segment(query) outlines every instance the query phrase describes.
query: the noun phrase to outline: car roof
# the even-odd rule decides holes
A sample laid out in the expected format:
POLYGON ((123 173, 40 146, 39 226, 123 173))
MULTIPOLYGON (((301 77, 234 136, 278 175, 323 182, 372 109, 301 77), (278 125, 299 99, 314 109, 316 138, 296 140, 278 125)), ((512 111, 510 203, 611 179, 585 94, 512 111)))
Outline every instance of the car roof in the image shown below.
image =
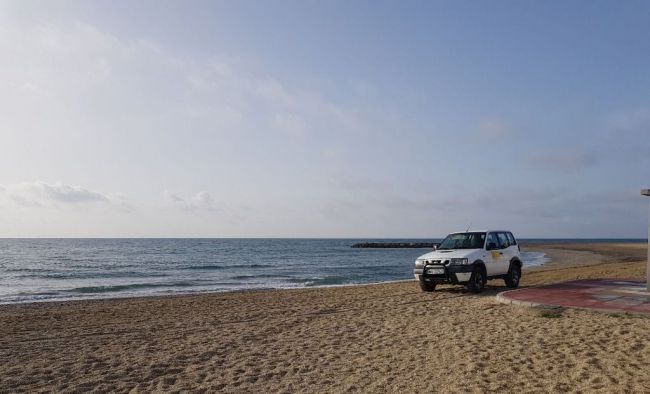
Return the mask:
POLYGON ((491 232, 508 232, 513 233, 509 230, 470 230, 466 231, 461 231, 449 233, 452 234, 471 233, 486 232, 484 233, 491 232))

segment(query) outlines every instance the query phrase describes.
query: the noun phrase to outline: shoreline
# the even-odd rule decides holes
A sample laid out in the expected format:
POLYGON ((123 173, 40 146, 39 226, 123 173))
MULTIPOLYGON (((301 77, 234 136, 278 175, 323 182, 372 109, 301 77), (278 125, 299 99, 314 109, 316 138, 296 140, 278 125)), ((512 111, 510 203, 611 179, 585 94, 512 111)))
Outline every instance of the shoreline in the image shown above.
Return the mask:
MULTIPOLYGON (((200 294, 83 300, 0 305, 0 370, 1 392, 86 392, 91 391, 142 392, 181 391, 204 392, 404 392, 441 391, 453 393, 495 391, 504 392, 577 391, 588 392, 650 392, 650 378, 645 371, 650 367, 650 318, 570 309, 560 311, 557 318, 545 318, 538 309, 498 304, 493 296, 504 290, 503 281, 490 281, 483 294, 471 294, 461 286, 442 286, 433 293, 422 293, 413 279, 390 283, 200 294), (423 380, 422 369, 434 365, 445 365, 445 372, 423 380)), ((638 258, 644 251, 627 246, 595 245, 573 249, 563 246, 552 246, 558 264, 574 265, 525 271, 521 287, 589 277, 641 278, 645 273, 645 262, 638 258)))
POLYGON ((328 288, 339 288, 388 284, 408 282, 413 282, 415 279, 398 279, 378 282, 359 283, 337 284, 325 285, 277 288, 257 288, 245 289, 225 290, 221 291, 217 290, 211 290, 191 292, 176 292, 172 294, 150 294, 138 296, 129 295, 106 297, 84 298, 58 299, 34 300, 14 302, 0 302, 0 311, 3 306, 59 303, 64 304, 78 302, 89 302, 112 301, 165 298, 188 297, 208 295, 231 294, 246 293, 287 291, 317 289, 328 288))

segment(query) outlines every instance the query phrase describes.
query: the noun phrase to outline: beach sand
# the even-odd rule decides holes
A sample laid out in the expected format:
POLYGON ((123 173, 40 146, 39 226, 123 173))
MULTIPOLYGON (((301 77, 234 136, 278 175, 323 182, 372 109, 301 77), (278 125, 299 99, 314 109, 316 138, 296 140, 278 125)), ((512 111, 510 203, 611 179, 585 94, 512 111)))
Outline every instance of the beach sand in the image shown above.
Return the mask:
MULTIPOLYGON (((374 285, 185 296, 0 306, 0 392, 62 391, 67 392, 111 391, 134 392, 166 391, 225 392, 490 392, 650 392, 650 317, 571 310, 556 311, 548 317, 540 309, 496 304, 495 293, 505 290, 502 281, 491 281, 485 293, 476 296, 459 287, 443 286, 434 293, 422 293, 415 281, 374 285)), ((522 286, 596 277, 636 278, 645 277, 645 249, 629 245, 535 245, 523 249, 547 252, 553 260, 548 266, 524 271, 522 286)))

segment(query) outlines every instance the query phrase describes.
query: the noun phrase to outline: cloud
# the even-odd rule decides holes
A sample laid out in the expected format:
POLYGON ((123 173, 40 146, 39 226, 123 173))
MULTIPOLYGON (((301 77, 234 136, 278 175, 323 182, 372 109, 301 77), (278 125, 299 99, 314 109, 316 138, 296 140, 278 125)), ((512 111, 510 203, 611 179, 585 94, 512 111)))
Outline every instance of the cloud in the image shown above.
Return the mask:
MULTIPOLYGON (((48 14, 46 7, 36 7, 18 15, 0 15, 0 52, 12 55, 3 59, 0 76, 0 128, 2 135, 0 162, 25 174, 36 174, 42 180, 93 175, 93 185, 107 184, 114 176, 130 175, 123 183, 149 196, 138 204, 138 226, 156 222, 157 215, 150 212, 161 208, 159 193, 168 176, 178 176, 178 168, 185 169, 182 176, 198 183, 224 179, 236 185, 220 195, 218 203, 208 191, 192 195, 188 189, 165 193, 165 207, 174 207, 178 212, 165 211, 181 221, 202 223, 199 215, 184 215, 184 211, 217 211, 227 219, 237 220, 235 212, 252 218, 239 204, 266 207, 267 200, 243 192, 261 185, 267 186, 278 200, 296 178, 281 179, 287 168, 306 168, 305 174, 320 165, 319 159, 307 158, 301 152, 319 152, 360 131, 369 130, 364 117, 347 98, 340 99, 313 81, 307 82, 291 75, 283 77, 271 72, 262 59, 233 56, 212 46, 204 51, 187 51, 169 42, 161 42, 106 29, 100 25, 77 20, 74 12, 48 14), (214 169, 206 178, 206 168, 214 169)), ((18 186, 2 194, 2 204, 26 207, 70 207, 60 212, 32 209, 29 219, 38 226, 40 218, 65 217, 55 222, 61 228, 71 228, 73 207, 121 207, 120 197, 88 188, 44 183, 18 186)), ((102 216, 86 217, 90 219, 80 227, 98 227, 109 218, 102 216)), ((16 210, 15 217, 27 221, 25 210, 16 210)), ((280 228, 276 217, 268 221, 280 228)), ((89 211, 79 209, 79 217, 89 211)))
POLYGON ((465 229, 471 222, 473 229, 502 227, 510 229, 525 237, 631 237, 641 233, 647 224, 647 201, 638 197, 638 190, 634 188, 613 191, 607 190, 569 190, 559 187, 544 187, 536 188, 516 185, 473 189, 461 184, 456 186, 439 182, 425 185, 413 184, 397 189, 393 185, 370 180, 348 178, 332 187, 340 190, 337 196, 328 198, 318 211, 336 232, 357 236, 361 233, 365 236, 388 237, 397 232, 403 236, 441 236, 450 231, 465 229))
POLYGON ((149 39, 127 39, 108 33, 88 23, 65 20, 51 20, 46 23, 38 23, 31 19, 17 19, 0 26, 0 51, 14 54, 3 61, 3 71, 0 77, 0 106, 6 107, 8 115, 0 119, 0 127, 9 130, 32 130, 45 134, 70 133, 95 134, 100 131, 127 135, 131 137, 150 136, 154 131, 158 139, 188 133, 262 135, 272 133, 285 137, 315 135, 346 134, 364 125, 355 109, 325 97, 320 90, 297 87, 264 72, 254 59, 243 59, 223 53, 180 55, 170 48, 149 39), (39 108, 39 118, 32 121, 31 110, 35 106, 39 108))
POLYGON ((605 120, 606 131, 604 141, 605 146, 603 149, 610 157, 614 157, 616 160, 625 159, 641 160, 646 161, 650 160, 648 153, 650 150, 650 107, 635 108, 615 111, 609 114, 605 120))
POLYGON ((219 206, 210 194, 206 191, 201 191, 193 196, 186 198, 181 197, 167 190, 163 192, 164 201, 169 206, 190 211, 200 210, 207 211, 213 211, 218 210, 219 206))
POLYGON ((107 194, 90 190, 84 187, 80 186, 67 185, 62 183, 50 183, 39 181, 32 182, 24 182, 11 185, 0 186, 0 191, 16 204, 31 207, 37 207, 83 205, 92 205, 97 204, 110 205, 125 208, 128 204, 126 198, 118 194, 107 194))
POLYGON ((294 114, 279 113, 275 115, 273 119, 273 123, 274 127, 283 132, 291 136, 296 137, 300 137, 304 136, 307 126, 302 118, 294 114))
POLYGON ((464 209, 471 204, 463 193, 456 188, 447 185, 437 184, 431 189, 427 190, 426 186, 414 184, 398 189, 392 183, 372 179, 344 176, 333 181, 332 186, 339 191, 338 195, 327 202, 324 208, 324 212, 341 213, 342 217, 358 216, 375 217, 385 217, 390 216, 399 221, 414 215, 426 214, 455 213, 464 209))
POLYGON ((489 119, 484 119, 480 121, 478 132, 479 137, 489 141, 499 141, 511 135, 512 135, 513 131, 510 125, 503 121, 498 119, 491 118, 489 119))
POLYGON ((644 134, 650 134, 650 108, 635 108, 633 109, 621 110, 613 112, 607 116, 607 122, 609 129, 617 133, 629 133, 637 135, 644 134))
POLYGON ((597 163, 597 157, 593 154, 584 152, 567 151, 563 152, 545 152, 533 153, 526 159, 530 168, 533 169, 564 173, 569 172, 576 172, 589 167, 597 163))

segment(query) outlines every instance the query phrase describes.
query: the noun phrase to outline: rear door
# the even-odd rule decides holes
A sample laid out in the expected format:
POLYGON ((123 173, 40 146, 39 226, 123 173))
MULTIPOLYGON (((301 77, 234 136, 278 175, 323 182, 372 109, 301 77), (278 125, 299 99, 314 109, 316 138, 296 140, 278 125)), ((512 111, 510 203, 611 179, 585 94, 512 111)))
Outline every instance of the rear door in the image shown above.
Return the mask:
POLYGON ((499 273, 507 273, 509 268, 509 264, 512 259, 517 255, 517 247, 511 234, 509 237, 507 232, 499 232, 498 235, 501 250, 503 258, 504 265, 500 266, 501 272, 499 273))
POLYGON ((490 242, 488 244, 492 242, 497 247, 489 251, 492 263, 491 264, 491 270, 488 270, 488 275, 499 275, 507 272, 509 261, 507 256, 508 250, 508 239, 504 232, 494 232, 490 242))

